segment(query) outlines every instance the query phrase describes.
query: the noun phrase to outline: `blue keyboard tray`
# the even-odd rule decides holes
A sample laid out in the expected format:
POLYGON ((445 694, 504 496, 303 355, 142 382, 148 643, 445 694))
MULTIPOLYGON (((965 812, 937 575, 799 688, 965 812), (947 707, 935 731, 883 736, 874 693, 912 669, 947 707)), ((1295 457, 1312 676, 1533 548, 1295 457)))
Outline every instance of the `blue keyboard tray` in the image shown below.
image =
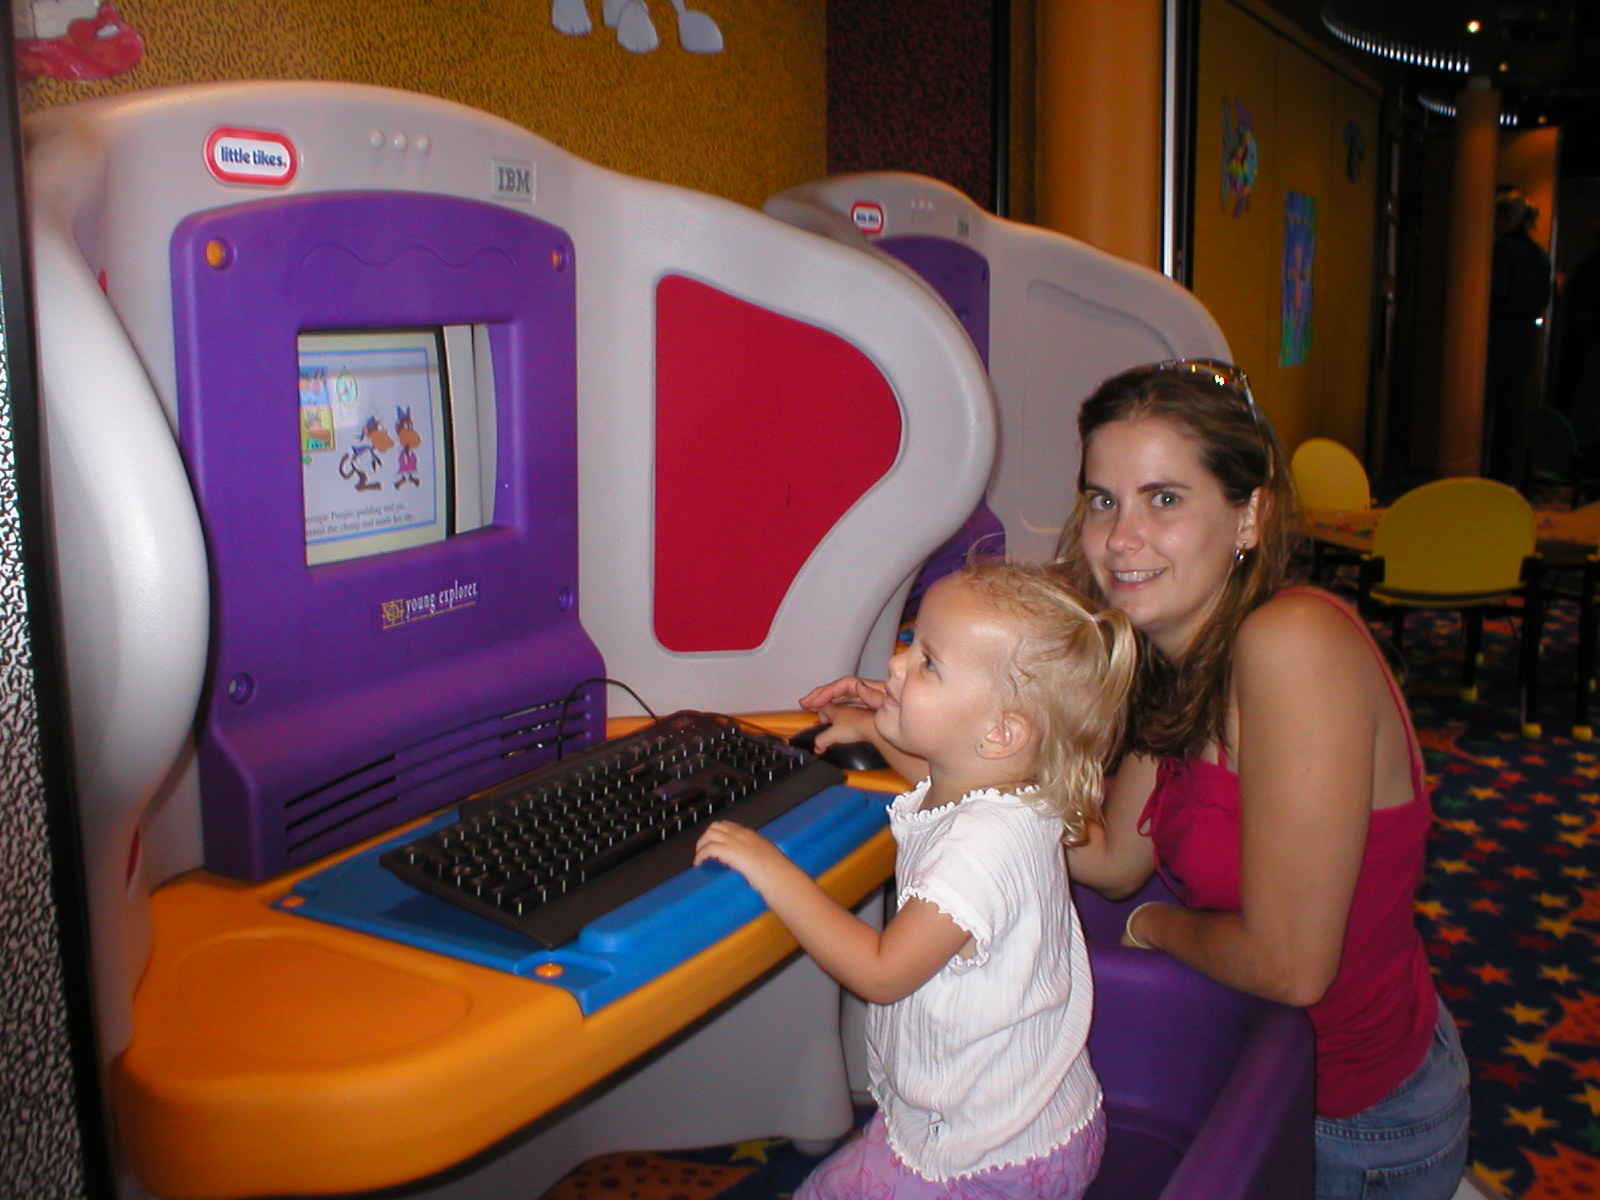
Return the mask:
MULTIPOLYGON (((406 885, 377 863, 382 853, 456 819, 453 811, 302 880, 272 904, 279 910, 372 934, 564 988, 573 994, 585 1014, 592 1013, 707 948, 767 910, 763 901, 735 871, 714 862, 690 869, 587 925, 573 942, 551 951, 516 933, 406 885), (562 967, 558 977, 535 976, 537 968, 552 963, 562 967)), ((766 825, 761 831, 815 878, 887 826, 889 794, 838 785, 827 788, 766 825)))

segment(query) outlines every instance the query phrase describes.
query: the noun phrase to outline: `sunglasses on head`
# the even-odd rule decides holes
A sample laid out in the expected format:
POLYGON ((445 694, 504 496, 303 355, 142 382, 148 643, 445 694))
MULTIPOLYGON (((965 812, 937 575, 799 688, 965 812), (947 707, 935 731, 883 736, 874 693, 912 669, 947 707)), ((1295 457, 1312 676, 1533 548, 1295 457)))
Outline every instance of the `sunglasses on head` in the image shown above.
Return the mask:
POLYGON ((1230 363, 1220 360, 1205 358, 1184 358, 1164 361, 1153 365, 1150 370, 1154 373, 1198 378, 1228 392, 1248 405, 1254 414, 1256 407, 1247 376, 1242 370, 1230 363))

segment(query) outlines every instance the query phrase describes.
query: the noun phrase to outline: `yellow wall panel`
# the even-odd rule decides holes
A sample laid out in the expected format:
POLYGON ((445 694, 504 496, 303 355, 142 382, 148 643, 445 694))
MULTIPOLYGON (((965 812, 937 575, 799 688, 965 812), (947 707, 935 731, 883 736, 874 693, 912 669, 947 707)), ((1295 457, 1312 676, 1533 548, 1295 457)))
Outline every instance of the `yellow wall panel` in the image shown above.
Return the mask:
MULTIPOLYGON (((1224 0, 1203 4, 1197 91, 1192 289, 1219 323, 1240 366, 1256 380, 1276 358, 1279 262, 1274 253, 1278 215, 1276 175, 1280 165, 1272 117, 1276 87, 1276 39, 1271 30, 1224 0), (1258 172, 1242 211, 1237 198, 1224 187, 1225 121, 1247 115, 1254 140, 1258 172)), ((1258 389, 1263 407, 1276 418, 1279 406, 1268 389, 1258 389)))
POLYGON ((1205 0, 1201 7, 1192 289, 1218 320, 1287 447, 1316 435, 1335 437, 1362 455, 1365 447, 1373 299, 1373 267, 1378 165, 1378 99, 1373 85, 1349 77, 1250 7, 1230 0, 1205 0), (1312 280, 1311 346, 1308 358, 1298 365, 1280 366, 1286 198, 1291 192, 1310 197, 1315 204, 1316 238, 1312 280), (1257 172, 1246 212, 1236 216, 1223 187, 1224 114, 1241 102, 1248 112, 1256 144, 1257 172), (1357 129, 1363 150, 1357 179, 1350 178, 1346 127, 1357 129))

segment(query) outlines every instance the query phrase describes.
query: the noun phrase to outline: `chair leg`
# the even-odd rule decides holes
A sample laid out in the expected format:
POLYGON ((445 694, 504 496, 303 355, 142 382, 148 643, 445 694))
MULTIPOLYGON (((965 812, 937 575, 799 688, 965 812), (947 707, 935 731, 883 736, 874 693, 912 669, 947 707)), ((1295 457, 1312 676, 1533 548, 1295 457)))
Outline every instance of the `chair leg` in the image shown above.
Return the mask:
POLYGON ((1477 664, 1481 646, 1483 617, 1481 608, 1462 611, 1465 639, 1461 694, 1463 701, 1474 702, 1477 698, 1477 690, 1475 682, 1477 664))
POLYGON ((1540 667, 1545 609, 1541 588, 1536 581, 1525 591, 1519 650, 1519 675, 1521 707, 1521 729, 1524 737, 1535 738, 1541 736, 1540 707, 1540 667))
POLYGON ((1592 740, 1593 732, 1590 722, 1590 704, 1595 664, 1595 622, 1596 576, 1600 571, 1600 560, 1590 556, 1583 565, 1580 587, 1578 643, 1578 673, 1576 681, 1575 714, 1573 735, 1576 740, 1592 740))

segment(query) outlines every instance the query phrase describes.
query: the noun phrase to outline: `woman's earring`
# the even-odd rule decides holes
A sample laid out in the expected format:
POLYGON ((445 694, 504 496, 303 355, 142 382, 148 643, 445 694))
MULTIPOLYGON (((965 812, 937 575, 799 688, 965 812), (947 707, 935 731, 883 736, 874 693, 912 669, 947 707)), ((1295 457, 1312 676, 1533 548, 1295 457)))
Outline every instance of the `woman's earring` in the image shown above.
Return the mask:
POLYGON ((1236 546, 1235 563, 1241 563, 1244 561, 1246 552, 1245 544, 1241 543, 1236 546))

